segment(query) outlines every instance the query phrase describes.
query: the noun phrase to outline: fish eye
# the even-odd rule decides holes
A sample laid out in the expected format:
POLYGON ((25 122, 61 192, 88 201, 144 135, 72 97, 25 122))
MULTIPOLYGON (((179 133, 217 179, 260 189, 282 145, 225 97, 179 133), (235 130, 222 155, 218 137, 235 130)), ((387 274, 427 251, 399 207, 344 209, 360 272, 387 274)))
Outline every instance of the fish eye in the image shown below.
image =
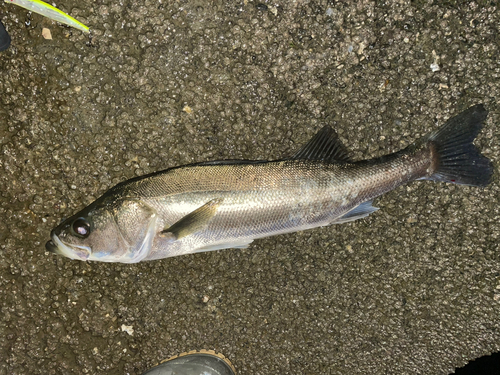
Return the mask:
POLYGON ((78 237, 86 238, 90 233, 90 224, 86 219, 82 218, 78 218, 72 222, 72 229, 75 235, 80 236, 78 237))

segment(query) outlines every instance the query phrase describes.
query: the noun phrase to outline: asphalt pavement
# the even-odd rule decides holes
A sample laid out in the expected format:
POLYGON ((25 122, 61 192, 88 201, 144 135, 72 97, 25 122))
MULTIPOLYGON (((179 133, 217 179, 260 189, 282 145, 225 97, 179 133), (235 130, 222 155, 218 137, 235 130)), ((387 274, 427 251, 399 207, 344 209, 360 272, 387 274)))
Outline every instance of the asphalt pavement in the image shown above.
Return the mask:
POLYGON ((0 19, 11 37, 11 45, 0 56, 0 374, 139 374, 164 358, 196 348, 220 351, 232 361, 239 374, 263 375, 280 374, 447 374, 475 358, 500 350, 500 189, 497 167, 500 163, 500 12, 496 1, 267 1, 64 1, 55 5, 90 27, 92 37, 11 4, 0 3, 0 19), (381 210, 360 221, 254 241, 248 249, 223 250, 130 265, 80 262, 48 254, 44 247, 52 228, 117 183, 136 176, 192 162, 226 159, 277 159, 291 155, 326 123, 334 127, 355 160, 366 159, 399 150, 470 106, 483 102, 490 114, 476 143, 495 168, 492 184, 485 189, 422 181, 394 190, 373 202, 381 210), (42 28, 50 29, 52 40, 42 37, 42 28))

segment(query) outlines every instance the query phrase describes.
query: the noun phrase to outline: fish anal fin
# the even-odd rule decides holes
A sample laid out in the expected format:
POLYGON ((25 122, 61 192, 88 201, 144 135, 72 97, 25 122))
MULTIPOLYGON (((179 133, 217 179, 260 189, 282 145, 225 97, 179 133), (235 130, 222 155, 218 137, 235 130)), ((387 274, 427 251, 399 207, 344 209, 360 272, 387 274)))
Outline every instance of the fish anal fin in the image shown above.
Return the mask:
POLYGON ((373 201, 366 201, 357 206, 353 209, 342 216, 334 220, 331 224, 341 224, 353 221, 364 218, 371 214, 379 209, 379 208, 372 206, 373 201))
POLYGON ((223 199, 217 198, 219 199, 213 199, 185 216, 169 227, 161 232, 159 233, 163 237, 167 237, 177 240, 199 231, 206 227, 215 214, 223 199))
POLYGON ((329 162, 349 162, 350 160, 347 150, 338 137, 335 131, 328 125, 325 126, 302 147, 295 153, 292 159, 299 160, 319 160, 329 162))

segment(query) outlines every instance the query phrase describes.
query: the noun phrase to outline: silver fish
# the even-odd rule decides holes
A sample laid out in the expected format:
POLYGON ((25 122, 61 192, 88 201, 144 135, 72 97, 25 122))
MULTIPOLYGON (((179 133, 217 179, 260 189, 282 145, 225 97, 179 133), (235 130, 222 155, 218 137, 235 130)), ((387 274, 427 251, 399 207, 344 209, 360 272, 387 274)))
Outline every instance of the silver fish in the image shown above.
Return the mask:
POLYGON ((371 205, 374 198, 399 186, 415 180, 430 180, 484 187, 490 182, 492 171, 490 161, 480 153, 472 143, 487 116, 487 112, 482 105, 476 105, 449 120, 440 128, 400 151, 383 157, 361 161, 352 161, 334 131, 328 125, 322 129, 291 158, 275 161, 215 161, 182 166, 125 181, 112 188, 93 203, 62 223, 51 232, 51 239, 46 245, 47 250, 73 259, 130 263, 218 249, 246 247, 255 239, 360 219, 378 210, 371 205))

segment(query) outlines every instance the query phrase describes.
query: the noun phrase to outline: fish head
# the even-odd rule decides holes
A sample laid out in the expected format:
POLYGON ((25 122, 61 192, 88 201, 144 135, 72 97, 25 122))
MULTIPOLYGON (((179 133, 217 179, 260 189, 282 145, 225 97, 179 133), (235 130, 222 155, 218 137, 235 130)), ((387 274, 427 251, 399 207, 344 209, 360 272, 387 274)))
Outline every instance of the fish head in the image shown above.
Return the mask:
POLYGON ((156 227, 157 215, 155 210, 140 200, 127 198, 111 199, 104 197, 96 201, 81 211, 64 221, 51 231, 51 240, 47 242, 46 247, 48 251, 74 259, 85 261, 89 260, 107 262, 135 263, 145 258, 151 250, 152 243, 156 233, 156 227))

